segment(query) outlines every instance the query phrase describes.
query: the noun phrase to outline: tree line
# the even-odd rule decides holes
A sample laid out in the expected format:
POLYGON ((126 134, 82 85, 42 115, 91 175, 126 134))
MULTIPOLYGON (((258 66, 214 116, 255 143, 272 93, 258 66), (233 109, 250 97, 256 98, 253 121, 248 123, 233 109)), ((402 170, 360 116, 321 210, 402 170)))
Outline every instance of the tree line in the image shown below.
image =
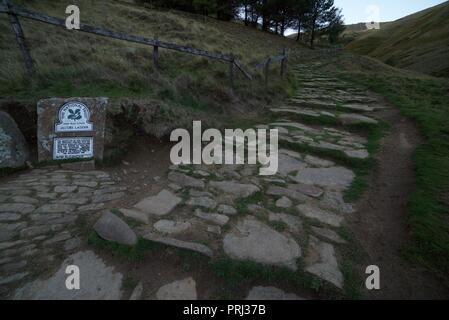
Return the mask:
POLYGON ((334 0, 138 0, 138 2, 145 3, 157 8, 164 8, 181 10, 189 12, 201 14, 207 16, 213 16, 220 20, 229 21, 233 19, 242 19, 245 25, 260 29, 264 31, 282 35, 289 29, 297 30, 296 41, 303 39, 308 41, 312 48, 317 38, 322 36, 326 36, 330 43, 335 43, 340 33, 344 31, 344 24, 341 10, 334 5, 334 0))

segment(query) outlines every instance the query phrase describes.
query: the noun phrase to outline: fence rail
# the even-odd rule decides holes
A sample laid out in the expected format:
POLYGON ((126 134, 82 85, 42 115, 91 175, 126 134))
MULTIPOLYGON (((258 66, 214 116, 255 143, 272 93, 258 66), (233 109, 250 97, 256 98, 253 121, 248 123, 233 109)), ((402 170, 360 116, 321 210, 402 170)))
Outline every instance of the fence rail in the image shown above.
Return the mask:
MULTIPOLYGON (((104 28, 84 24, 80 24, 80 28, 78 31, 89 33, 110 38, 136 43, 149 46, 153 46, 153 62, 156 69, 158 66, 159 52, 159 48, 167 49, 194 55, 201 56, 211 59, 222 61, 230 65, 229 71, 230 83, 233 84, 234 79, 234 69, 236 68, 248 79, 252 81, 253 77, 235 57, 233 54, 228 54, 213 52, 166 42, 141 36, 131 35, 125 33, 108 30, 104 28)), ((0 13, 6 13, 10 17, 10 21, 25 62, 26 69, 31 76, 35 73, 35 67, 29 50, 27 46, 23 30, 18 19, 20 17, 48 24, 66 28, 65 20, 23 8, 12 4, 10 0, 1 0, 0 5, 0 13)), ((267 79, 267 74, 270 63, 281 61, 281 76, 285 71, 285 63, 287 59, 286 51, 284 48, 283 55, 268 58, 263 64, 266 70, 266 81, 267 79)))
POLYGON ((282 53, 281 55, 273 56, 269 57, 261 63, 257 65, 256 66, 255 68, 256 72, 261 70, 262 68, 264 72, 265 83, 267 86, 268 82, 269 68, 272 63, 281 62, 281 72, 280 70, 281 77, 285 77, 284 76, 286 70, 288 58, 287 50, 284 48, 282 53))

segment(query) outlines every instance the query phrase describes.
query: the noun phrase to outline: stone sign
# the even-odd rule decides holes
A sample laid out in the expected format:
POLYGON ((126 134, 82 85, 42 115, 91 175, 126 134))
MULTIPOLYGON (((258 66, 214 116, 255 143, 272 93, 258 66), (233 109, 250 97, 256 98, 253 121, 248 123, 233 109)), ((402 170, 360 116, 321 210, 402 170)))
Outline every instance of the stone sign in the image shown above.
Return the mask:
POLYGON ((39 101, 37 106, 38 122, 38 155, 39 161, 77 159, 87 159, 94 158, 98 160, 103 160, 105 122, 106 114, 107 98, 71 98, 67 99, 57 98, 52 98, 39 101))

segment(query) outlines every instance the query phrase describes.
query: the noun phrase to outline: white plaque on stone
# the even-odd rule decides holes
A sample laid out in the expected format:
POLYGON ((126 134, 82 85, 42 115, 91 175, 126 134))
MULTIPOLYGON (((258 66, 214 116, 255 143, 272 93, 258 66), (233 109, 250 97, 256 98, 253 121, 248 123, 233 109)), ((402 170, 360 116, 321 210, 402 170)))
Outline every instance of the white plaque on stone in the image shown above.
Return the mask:
POLYGON ((75 102, 69 102, 63 105, 60 109, 58 114, 59 122, 55 126, 55 133, 68 132, 78 132, 93 131, 93 125, 90 121, 90 111, 88 107, 83 103, 74 101, 75 102))
POLYGON ((55 138, 53 148, 53 160, 75 159, 77 158, 80 159, 93 158, 94 154, 94 137, 74 137, 72 138, 55 138))

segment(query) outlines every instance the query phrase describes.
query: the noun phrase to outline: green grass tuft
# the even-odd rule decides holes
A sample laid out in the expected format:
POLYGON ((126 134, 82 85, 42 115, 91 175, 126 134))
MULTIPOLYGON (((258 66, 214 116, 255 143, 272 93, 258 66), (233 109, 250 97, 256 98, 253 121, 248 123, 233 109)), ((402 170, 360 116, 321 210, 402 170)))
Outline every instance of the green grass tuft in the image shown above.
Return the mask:
POLYGON ((102 250, 108 251, 118 255, 130 261, 138 262, 143 260, 146 252, 154 248, 155 247, 153 243, 147 240, 139 238, 137 244, 134 246, 128 246, 105 240, 98 236, 96 232, 91 232, 88 237, 88 244, 102 250))

